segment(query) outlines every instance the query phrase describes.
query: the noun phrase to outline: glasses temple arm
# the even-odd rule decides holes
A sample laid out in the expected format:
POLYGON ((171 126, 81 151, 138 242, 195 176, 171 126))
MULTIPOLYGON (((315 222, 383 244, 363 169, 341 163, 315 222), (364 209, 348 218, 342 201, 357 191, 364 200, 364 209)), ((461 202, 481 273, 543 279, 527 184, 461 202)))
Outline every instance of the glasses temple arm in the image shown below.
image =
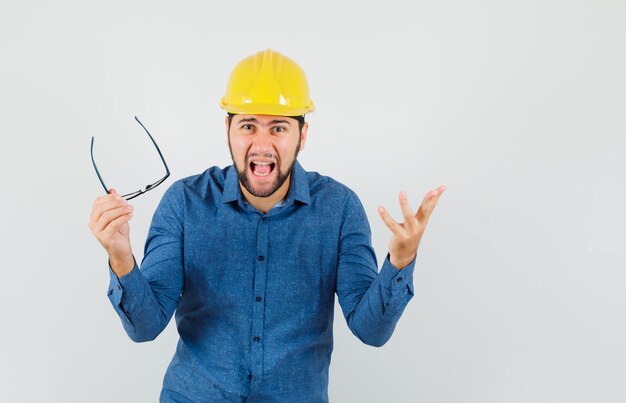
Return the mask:
POLYGON ((109 191, 106 186, 96 165, 93 155, 94 137, 92 136, 91 140, 91 144, 90 151, 92 163, 98 178, 102 186, 108 195, 109 191))
POLYGON ((168 177, 170 173, 169 169, 160 149, 154 139, 151 135, 147 129, 141 122, 138 118, 139 117, 135 116, 135 120, 139 123, 148 135, 155 147, 163 163, 167 173, 166 177, 168 177))

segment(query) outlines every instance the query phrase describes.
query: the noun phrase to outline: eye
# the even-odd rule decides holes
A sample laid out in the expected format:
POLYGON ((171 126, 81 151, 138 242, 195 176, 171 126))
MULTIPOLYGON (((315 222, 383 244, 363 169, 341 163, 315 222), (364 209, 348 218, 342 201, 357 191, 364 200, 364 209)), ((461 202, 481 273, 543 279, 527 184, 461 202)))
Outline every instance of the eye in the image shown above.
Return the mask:
POLYGON ((286 128, 282 126, 277 126, 273 128, 274 131, 278 133, 282 133, 286 131, 286 128))
POLYGON ((241 129, 246 130, 251 130, 253 129, 253 125, 249 124, 245 124, 241 126, 241 129))

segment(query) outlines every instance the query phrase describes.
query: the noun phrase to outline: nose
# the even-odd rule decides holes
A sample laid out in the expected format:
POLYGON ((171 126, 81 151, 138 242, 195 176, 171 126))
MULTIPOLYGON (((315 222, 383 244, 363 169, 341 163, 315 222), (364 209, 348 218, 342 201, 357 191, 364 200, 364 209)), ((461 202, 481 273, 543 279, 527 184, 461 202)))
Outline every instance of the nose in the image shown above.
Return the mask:
POLYGON ((259 153, 266 153, 273 152, 274 147, 273 146, 272 137, 269 129, 265 128, 260 128, 257 132, 254 137, 252 146, 251 151, 259 153))

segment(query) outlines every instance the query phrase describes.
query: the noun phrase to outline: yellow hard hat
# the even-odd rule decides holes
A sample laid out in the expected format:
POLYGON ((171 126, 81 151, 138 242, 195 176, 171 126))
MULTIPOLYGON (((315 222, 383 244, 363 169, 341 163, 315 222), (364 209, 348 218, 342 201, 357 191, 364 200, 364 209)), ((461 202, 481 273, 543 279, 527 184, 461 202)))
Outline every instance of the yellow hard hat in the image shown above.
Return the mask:
POLYGON ((237 64, 233 70, 228 81, 225 95, 220 102, 220 106, 228 112, 235 114, 261 114, 285 116, 299 116, 314 111, 314 105, 310 98, 307 80, 303 70, 294 61, 275 51, 267 49, 246 58, 237 64))

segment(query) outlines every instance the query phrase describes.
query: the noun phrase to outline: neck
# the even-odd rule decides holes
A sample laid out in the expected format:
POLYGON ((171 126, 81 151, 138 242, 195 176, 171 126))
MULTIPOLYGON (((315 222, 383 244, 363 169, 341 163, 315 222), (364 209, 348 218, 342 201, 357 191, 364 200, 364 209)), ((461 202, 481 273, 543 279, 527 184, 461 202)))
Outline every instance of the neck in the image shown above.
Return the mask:
POLYGON ((284 199, 289 189, 291 177, 291 173, 288 178, 284 182, 273 194, 267 197, 259 197, 255 196, 248 192, 246 188, 240 183, 239 184, 241 190, 247 202, 260 211, 264 214, 268 212, 275 204, 284 199))

